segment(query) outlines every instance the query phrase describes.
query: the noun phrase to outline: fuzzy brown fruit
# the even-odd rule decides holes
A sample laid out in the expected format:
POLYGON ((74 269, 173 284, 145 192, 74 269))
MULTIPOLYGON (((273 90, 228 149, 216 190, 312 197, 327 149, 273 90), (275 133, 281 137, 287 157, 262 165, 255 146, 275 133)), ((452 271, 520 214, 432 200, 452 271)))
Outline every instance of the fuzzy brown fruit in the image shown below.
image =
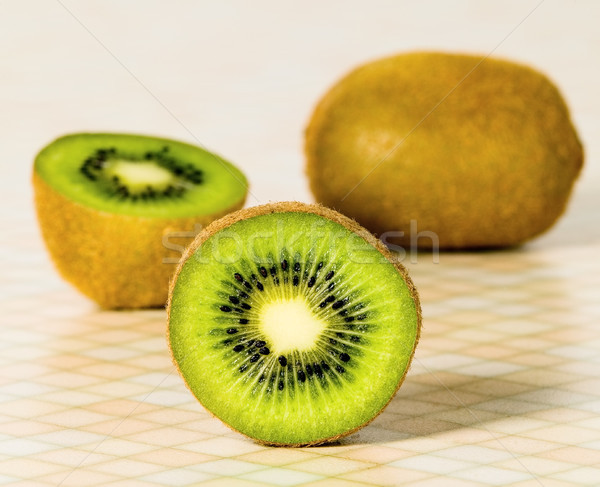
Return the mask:
MULTIPOLYGON (((556 88, 545 76, 534 70, 511 62, 475 56, 420 52, 395 56, 369 63, 353 71, 334 86, 322 99, 315 110, 306 132, 307 171, 311 188, 317 200, 352 217, 387 241, 406 247, 415 243, 417 232, 427 231, 436 233, 441 248, 478 248, 511 246, 525 241, 547 230, 563 212, 572 188, 583 162, 583 151, 564 101, 556 88)), ((419 247, 431 247, 437 244, 435 236, 416 241, 419 247)))

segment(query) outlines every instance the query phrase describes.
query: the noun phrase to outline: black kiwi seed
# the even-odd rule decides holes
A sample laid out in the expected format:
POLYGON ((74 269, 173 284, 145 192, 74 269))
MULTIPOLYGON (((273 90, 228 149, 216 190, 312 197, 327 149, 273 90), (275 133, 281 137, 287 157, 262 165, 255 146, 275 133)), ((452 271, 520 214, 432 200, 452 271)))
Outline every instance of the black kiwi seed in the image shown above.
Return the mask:
POLYGON ((278 360, 281 366, 284 367, 287 365, 287 360, 285 356, 279 356, 278 360))
POLYGON ((227 334, 234 334, 238 332, 239 331, 235 328, 230 328, 228 329, 227 330, 227 334))
POLYGON ((270 352, 269 348, 265 347, 261 347, 259 351, 261 355, 268 355, 270 352))
POLYGON ((342 374, 345 373, 345 368, 340 365, 336 365, 335 367, 336 371, 342 374))
POLYGON ((229 299, 229 301, 233 304, 239 304, 239 298, 234 296, 230 296, 229 299))
POLYGON ((243 350, 244 348, 244 346, 242 345, 236 345, 233 349, 234 352, 239 352, 243 350))
POLYGON ((288 264, 287 260, 284 259, 281 263, 282 270, 287 270, 288 264))
POLYGON ((330 280, 334 275, 334 271, 329 271, 325 277, 326 280, 330 280))
POLYGON ((248 367, 248 365, 247 364, 243 364, 239 367, 239 371, 242 373, 246 371, 248 367))
POLYGON ((280 380, 278 384, 278 390, 280 390, 280 391, 284 389, 284 385, 283 381, 280 380))
POLYGON ((322 268, 324 265, 324 263, 322 262, 320 262, 317 267, 317 271, 321 269, 322 269, 322 268))
POLYGON ((231 312, 232 310, 232 308, 228 306, 224 305, 222 305, 221 307, 220 305, 220 310, 224 312, 231 312))
POLYGON ((266 271, 265 267, 261 266, 259 269, 260 274, 264 277, 267 277, 267 269, 266 271))
POLYGON ((264 289, 264 287, 262 283, 260 282, 256 282, 256 287, 260 290, 258 291, 263 291, 264 289))
POLYGON ((244 318, 240 319, 237 321, 241 324, 248 324, 249 320, 244 318))
POLYGON ((314 364, 313 366, 315 375, 319 378, 323 378, 323 373, 321 368, 319 364, 314 364))
POLYGON ((189 176, 188 175, 188 180, 195 184, 201 184, 203 181, 203 174, 201 171, 197 170, 194 173, 189 176))
POLYGON ((299 272, 301 267, 299 262, 296 262, 294 265, 294 270, 295 272, 299 272))
POLYGON ((316 279, 314 276, 310 278, 307 284, 307 285, 309 288, 313 287, 316 281, 316 279))
POLYGON ((257 348, 261 348, 265 346, 266 344, 266 342, 262 340, 258 340, 254 342, 254 346, 257 348))
POLYGON ((298 381, 302 383, 305 382, 306 378, 305 374, 303 370, 299 370, 297 374, 298 381))
POLYGON ((258 361, 259 357, 259 355, 257 354, 255 354, 250 357, 249 361, 253 363, 257 361, 258 361))
POLYGON ((299 278, 296 274, 294 277, 293 275, 293 284, 294 286, 298 286, 299 284, 299 278))
POLYGON ((350 360, 350 356, 346 353, 341 353, 339 357, 343 362, 348 362, 350 360))
POLYGON ((245 281, 244 280, 240 273, 235 273, 234 276, 234 277, 237 281, 241 282, 245 281))
POLYGON ((349 323, 353 322, 355 318, 352 316, 347 316, 349 317, 345 317, 344 320, 345 322, 349 323))
POLYGON ((270 268, 270 272, 271 276, 275 276, 277 272, 277 270, 275 266, 273 266, 270 268))
POLYGON ((310 364, 307 364, 306 367, 306 372, 309 377, 311 377, 313 374, 313 370, 310 364))
POLYGON ((332 308, 334 309, 338 309, 342 307, 346 304, 346 301, 344 300, 340 300, 333 303, 332 308))
POLYGON ((250 310, 251 308, 251 306, 246 303, 242 303, 241 306, 242 308, 246 310, 250 310))

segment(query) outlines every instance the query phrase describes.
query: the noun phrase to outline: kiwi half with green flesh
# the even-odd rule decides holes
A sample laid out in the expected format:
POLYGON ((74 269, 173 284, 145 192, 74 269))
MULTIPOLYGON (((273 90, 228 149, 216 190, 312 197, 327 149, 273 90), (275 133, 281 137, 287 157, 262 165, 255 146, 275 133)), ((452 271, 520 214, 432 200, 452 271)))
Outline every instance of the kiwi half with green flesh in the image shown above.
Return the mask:
POLYGON ((421 314, 417 292, 405 269, 381 243, 354 221, 322 206, 289 202, 264 205, 239 211, 214 222, 201 233, 187 249, 171 284, 168 308, 168 338, 174 361, 187 385, 203 406, 233 429, 264 444, 294 446, 321 444, 350 434, 373 420, 391 400, 407 373, 420 334, 421 314))
POLYGON ((318 103, 306 131, 307 172, 312 191, 319 202, 346 214, 389 242, 407 247, 437 247, 451 249, 513 246, 528 240, 550 228, 564 210, 583 161, 582 147, 561 94, 548 78, 533 69, 511 62, 486 57, 417 51, 377 60, 357 68, 338 82, 318 103))
POLYGON ((85 294, 105 308, 130 308, 164 306, 168 295, 169 280, 175 269, 174 263, 182 255, 176 251, 181 240, 170 241, 170 236, 193 231, 196 225, 207 225, 215 219, 243 206, 247 192, 246 177, 229 162, 198 147, 172 140, 138 135, 87 133, 69 135, 56 140, 44 148, 35 159, 33 181, 38 218, 43 236, 52 258, 62 276, 85 294))

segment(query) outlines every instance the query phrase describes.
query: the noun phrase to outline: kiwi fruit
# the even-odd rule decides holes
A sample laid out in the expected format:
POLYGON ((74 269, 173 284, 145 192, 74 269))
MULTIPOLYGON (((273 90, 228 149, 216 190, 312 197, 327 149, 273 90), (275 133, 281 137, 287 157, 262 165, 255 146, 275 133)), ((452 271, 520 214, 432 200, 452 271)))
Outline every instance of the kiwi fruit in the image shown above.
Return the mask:
POLYGON ((174 362, 188 387, 205 408, 235 430, 264 444, 287 446, 315 445, 332 441, 354 432, 374 419, 394 396, 405 377, 419 338, 421 314, 417 292, 404 268, 382 243, 351 219, 324 207, 293 202, 263 205, 239 211, 214 222, 200 233, 187 249, 171 284, 168 308, 168 339, 174 362))
POLYGON ((387 241, 404 247, 459 249, 501 247, 517 245, 547 230, 563 212, 583 160, 583 150, 561 94, 548 78, 531 68, 511 62, 487 57, 430 52, 415 52, 377 60, 357 68, 336 84, 318 103, 306 130, 305 151, 311 189, 318 201, 350 216, 387 241))
POLYGON ((193 234, 195 226, 204 226, 219 217, 243 206, 247 192, 247 179, 236 167, 216 155, 197 147, 180 142, 161 138, 123 134, 84 133, 65 136, 54 141, 40 151, 35 160, 33 175, 36 208, 42 234, 55 265, 64 278, 104 308, 131 308, 165 306, 170 278, 182 253, 181 239, 170 241, 170 236, 193 234))

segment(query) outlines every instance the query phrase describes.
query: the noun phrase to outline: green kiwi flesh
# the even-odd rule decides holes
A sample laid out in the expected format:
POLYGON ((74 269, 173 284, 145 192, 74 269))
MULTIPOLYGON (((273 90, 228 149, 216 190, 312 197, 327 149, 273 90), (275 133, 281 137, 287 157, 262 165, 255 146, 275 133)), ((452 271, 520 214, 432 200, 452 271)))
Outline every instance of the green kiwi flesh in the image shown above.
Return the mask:
POLYGON ((188 387, 206 409, 234 429, 264 444, 295 446, 318 444, 334 440, 355 431, 375 418, 392 398, 406 375, 419 337, 421 317, 417 293, 405 270, 381 243, 350 219, 321 206, 296 203, 278 203, 238 211, 213 223, 201 233, 187 250, 171 285, 168 309, 168 338, 174 361, 188 387))
POLYGON ((214 154, 192 145, 162 138, 125 134, 70 134, 56 140, 41 151, 35 160, 35 171, 46 183, 69 199, 88 207, 110 213, 153 218, 179 218, 218 213, 245 198, 247 188, 245 177, 235 166, 214 154))

